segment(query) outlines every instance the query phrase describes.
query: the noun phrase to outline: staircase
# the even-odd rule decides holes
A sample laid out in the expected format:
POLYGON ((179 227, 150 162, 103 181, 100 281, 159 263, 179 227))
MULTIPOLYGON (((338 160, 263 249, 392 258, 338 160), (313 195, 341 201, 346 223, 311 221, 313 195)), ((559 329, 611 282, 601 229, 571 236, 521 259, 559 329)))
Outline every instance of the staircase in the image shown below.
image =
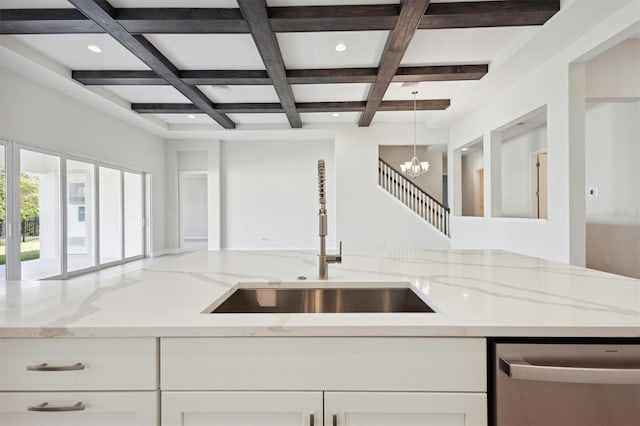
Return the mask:
POLYGON ((450 237, 449 221, 450 210, 414 184, 401 173, 395 169, 383 160, 379 158, 379 179, 378 184, 389 193, 438 230, 448 237, 450 237))

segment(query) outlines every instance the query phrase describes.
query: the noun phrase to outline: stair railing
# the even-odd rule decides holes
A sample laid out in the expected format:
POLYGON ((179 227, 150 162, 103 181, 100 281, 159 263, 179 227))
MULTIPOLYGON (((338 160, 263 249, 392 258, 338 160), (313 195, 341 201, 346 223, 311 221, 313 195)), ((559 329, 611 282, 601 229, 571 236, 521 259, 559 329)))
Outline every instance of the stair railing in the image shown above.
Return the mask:
POLYGON ((400 172, 380 158, 379 160, 379 179, 378 184, 384 189, 429 223, 448 237, 450 236, 449 223, 450 209, 446 207, 416 185, 408 179, 400 172))

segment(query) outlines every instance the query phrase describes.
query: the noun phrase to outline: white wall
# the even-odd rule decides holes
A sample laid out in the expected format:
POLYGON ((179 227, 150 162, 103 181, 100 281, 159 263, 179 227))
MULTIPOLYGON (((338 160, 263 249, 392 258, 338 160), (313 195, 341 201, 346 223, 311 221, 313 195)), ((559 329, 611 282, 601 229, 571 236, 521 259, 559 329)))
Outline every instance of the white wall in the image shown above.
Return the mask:
POLYGON ((484 165, 483 154, 482 148, 462 156, 461 162, 462 208, 462 216, 483 216, 484 212, 478 212, 479 200, 479 177, 478 170, 483 169, 484 165))
POLYGON ((222 246, 231 249, 318 249, 318 215, 319 202, 317 176, 317 159, 324 159, 326 164, 326 190, 329 233, 327 237, 327 247, 335 246, 336 213, 336 198, 334 174, 334 150, 332 141, 224 141, 221 147, 222 181, 222 246))
POLYGON ((587 223, 586 227, 587 245, 587 266, 599 270, 640 278, 640 166, 640 102, 621 102, 617 103, 598 103, 588 107, 586 117, 586 189, 596 189, 596 195, 587 196, 586 203, 587 223))
MULTIPOLYGON (((416 147, 416 153, 421 162, 427 161, 430 163, 428 172, 416 178, 407 177, 417 186, 439 202, 443 202, 442 192, 443 180, 442 182, 443 170, 442 152, 431 147, 422 145, 416 147)), ((397 146, 381 145, 379 148, 379 154, 382 159, 400 172, 400 164, 411 160, 413 156, 413 146, 397 146)))
POLYGON ((0 74, 0 138, 59 152, 67 153, 151 173, 153 177, 152 200, 153 252, 165 248, 165 219, 163 213, 165 209, 164 170, 164 144, 162 140, 90 106, 40 83, 30 79, 11 69, 2 67, 0 74))
POLYGON ((532 217, 533 175, 534 171, 532 167, 533 154, 546 151, 546 136, 547 130, 546 126, 541 126, 509 139, 503 140, 501 154, 501 174, 502 192, 501 197, 502 205, 501 212, 503 217, 525 218, 532 217))
MULTIPOLYGON (((485 136, 485 217, 481 219, 456 216, 452 220, 453 248, 490 248, 503 249, 562 262, 584 265, 586 256, 584 182, 584 108, 586 95, 585 66, 579 62, 595 51, 604 50, 610 41, 625 36, 640 22, 640 9, 637 2, 623 8, 598 24, 547 61, 532 68, 530 73, 522 76, 512 84, 486 98, 483 104, 451 128, 451 143, 449 149, 449 170, 460 172, 460 159, 454 155, 455 150, 470 141, 485 136), (500 215, 500 180, 501 164, 496 153, 501 143, 498 130, 516 119, 546 106, 548 111, 547 140, 549 157, 548 178, 549 185, 548 202, 548 220, 487 217, 500 215)), ((450 201, 460 201, 460 184, 450 183, 450 201)), ((460 206, 453 205, 453 210, 459 214, 460 206)), ((605 5, 593 3, 593 7, 605 5)))
POLYGON ((203 172, 207 171, 207 158, 208 154, 207 151, 182 151, 178 153, 178 171, 184 171, 203 172))
POLYGON ((182 217, 182 227, 183 238, 188 239, 208 239, 208 215, 207 206, 208 202, 207 187, 207 174, 181 174, 180 197, 182 217))
MULTIPOLYGON (((390 124, 374 124, 367 128, 347 128, 338 130, 335 137, 337 197, 337 237, 344 242, 344 251, 371 248, 419 248, 442 249, 450 247, 450 241, 438 231, 379 186, 377 164, 379 145, 389 145, 396 141, 400 141, 398 145, 413 140, 412 126, 406 123, 390 124)), ((448 131, 444 129, 431 129, 419 128, 418 140, 428 140, 436 144, 448 143, 448 131)))
POLYGON ((640 98, 640 39, 634 38, 624 41, 590 60, 586 65, 587 93, 587 98, 591 100, 608 99, 640 98))

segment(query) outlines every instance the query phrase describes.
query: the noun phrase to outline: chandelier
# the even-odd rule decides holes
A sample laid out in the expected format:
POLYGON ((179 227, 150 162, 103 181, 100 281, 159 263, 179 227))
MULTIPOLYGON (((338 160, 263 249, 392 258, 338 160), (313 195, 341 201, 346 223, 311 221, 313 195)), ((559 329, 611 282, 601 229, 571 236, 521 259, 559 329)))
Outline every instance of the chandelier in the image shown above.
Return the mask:
POLYGON ((416 152, 416 112, 417 108, 416 103, 416 97, 417 91, 413 91, 414 109, 414 115, 413 119, 414 129, 414 142, 413 157, 411 160, 400 165, 402 172, 407 174, 412 177, 415 178, 427 172, 429 168, 429 162, 421 162, 418 158, 416 152))

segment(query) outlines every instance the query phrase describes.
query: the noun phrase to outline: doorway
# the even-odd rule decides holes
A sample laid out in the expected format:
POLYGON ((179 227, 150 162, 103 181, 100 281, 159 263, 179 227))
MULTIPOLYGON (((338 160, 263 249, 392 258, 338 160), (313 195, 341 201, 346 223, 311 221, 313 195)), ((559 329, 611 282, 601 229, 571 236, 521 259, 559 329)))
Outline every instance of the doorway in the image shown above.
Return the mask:
POLYGON ((208 172, 180 172, 179 187, 180 227, 180 248, 185 251, 191 251, 207 249, 208 245, 208 172))

